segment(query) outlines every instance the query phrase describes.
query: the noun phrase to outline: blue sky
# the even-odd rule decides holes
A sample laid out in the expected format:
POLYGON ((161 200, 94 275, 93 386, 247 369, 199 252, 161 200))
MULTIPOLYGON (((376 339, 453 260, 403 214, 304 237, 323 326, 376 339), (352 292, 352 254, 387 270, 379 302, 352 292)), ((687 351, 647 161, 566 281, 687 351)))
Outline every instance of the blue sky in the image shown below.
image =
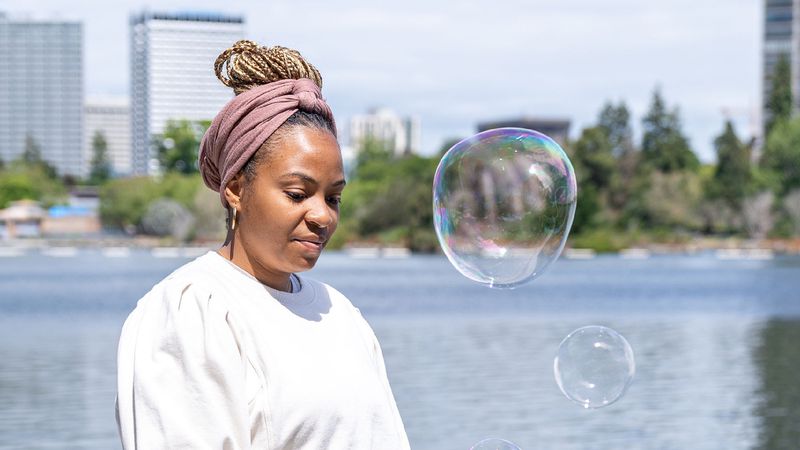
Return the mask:
POLYGON ((201 10, 245 15, 248 37, 268 46, 278 44, 297 48, 324 73, 326 94, 340 124, 374 106, 387 106, 404 115, 413 114, 421 118, 424 151, 434 152, 445 138, 471 135, 477 122, 525 115, 536 117, 564 117, 572 120, 572 137, 594 122, 604 102, 624 100, 632 111, 636 132, 655 87, 659 85, 669 106, 679 106, 684 129, 698 155, 706 162, 714 159, 712 140, 720 132, 726 115, 734 119, 740 137, 749 136, 759 122, 762 2, 755 0, 722 0, 650 2, 627 0, 494 1, 490 2, 411 0, 383 2, 357 0, 319 1, 315 0, 226 2, 208 0, 143 2, 135 0, 66 2, 53 0, 38 0, 35 5, 23 0, 0 0, 0 8, 16 17, 55 18, 83 21, 85 36, 85 79, 87 95, 126 95, 128 91, 128 14, 147 8, 154 11, 201 10))

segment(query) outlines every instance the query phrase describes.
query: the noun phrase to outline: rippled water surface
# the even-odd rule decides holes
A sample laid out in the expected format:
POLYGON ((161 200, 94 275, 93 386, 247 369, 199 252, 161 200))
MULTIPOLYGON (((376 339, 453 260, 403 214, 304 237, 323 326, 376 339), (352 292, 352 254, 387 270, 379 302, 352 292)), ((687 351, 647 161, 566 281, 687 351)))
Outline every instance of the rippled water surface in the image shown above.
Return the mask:
MULTIPOLYGON (((800 259, 780 256, 770 260, 719 260, 712 254, 688 256, 655 256, 641 261, 609 256, 586 260, 560 260, 535 282, 512 291, 491 290, 465 280, 440 256, 416 256, 406 259, 357 259, 334 253, 324 256, 311 276, 336 286, 361 308, 381 341, 394 393, 414 449, 465 449, 486 436, 502 437, 530 449, 800 449, 800 259), (552 377, 552 360, 561 339, 577 327, 592 324, 611 326, 627 338, 636 353, 637 375, 625 398, 607 408, 586 411, 562 397, 552 377)), ((116 342, 122 322, 137 300, 152 284, 189 259, 183 253, 153 255, 145 250, 109 256, 98 250, 84 249, 57 257, 31 250, 22 256, 0 258, 0 449, 36 449, 40 448, 119 449, 113 411, 116 342)))

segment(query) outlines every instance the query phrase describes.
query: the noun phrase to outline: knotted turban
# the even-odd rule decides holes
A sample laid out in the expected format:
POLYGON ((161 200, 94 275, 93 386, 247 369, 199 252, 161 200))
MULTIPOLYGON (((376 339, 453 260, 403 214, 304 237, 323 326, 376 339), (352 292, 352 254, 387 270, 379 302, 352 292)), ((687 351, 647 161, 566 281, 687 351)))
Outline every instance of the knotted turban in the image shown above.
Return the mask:
POLYGON ((288 79, 274 82, 252 88, 240 94, 227 103, 214 119, 202 138, 199 154, 199 168, 205 184, 211 189, 220 193, 221 202, 225 208, 229 206, 224 194, 228 182, 237 175, 247 162, 273 133, 293 114, 299 110, 320 114, 334 124, 332 111, 322 97, 320 89, 311 79, 288 79))

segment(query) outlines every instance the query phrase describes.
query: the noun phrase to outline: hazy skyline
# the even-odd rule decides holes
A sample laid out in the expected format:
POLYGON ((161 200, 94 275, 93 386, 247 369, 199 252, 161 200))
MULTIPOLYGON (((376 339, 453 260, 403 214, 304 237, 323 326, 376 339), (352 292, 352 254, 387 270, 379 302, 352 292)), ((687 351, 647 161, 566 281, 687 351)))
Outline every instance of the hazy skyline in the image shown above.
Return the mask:
POLYGON ((129 15, 141 11, 211 11, 245 16, 247 36, 263 45, 283 45, 296 48, 322 71, 325 83, 323 91, 337 116, 339 128, 345 131, 350 117, 376 106, 388 106, 402 115, 416 114, 421 118, 423 152, 436 152, 444 139, 472 134, 477 122, 521 116, 567 118, 572 120, 571 136, 578 137, 582 128, 593 124, 604 101, 627 102, 637 134, 655 87, 659 85, 669 107, 679 106, 685 132, 702 161, 714 160, 713 138, 722 131, 725 110, 735 121, 740 138, 746 138, 759 121, 763 2, 752 0, 725 0, 653 2, 610 0, 600 3, 584 0, 545 1, 449 2, 429 2, 418 0, 381 4, 349 0, 337 2, 241 2, 234 9, 219 1, 162 1, 156 6, 134 0, 111 2, 93 0, 68 4, 54 0, 40 0, 35 8, 22 0, 0 0, 0 9, 15 18, 80 20, 84 23, 85 89, 87 96, 129 94, 129 15))

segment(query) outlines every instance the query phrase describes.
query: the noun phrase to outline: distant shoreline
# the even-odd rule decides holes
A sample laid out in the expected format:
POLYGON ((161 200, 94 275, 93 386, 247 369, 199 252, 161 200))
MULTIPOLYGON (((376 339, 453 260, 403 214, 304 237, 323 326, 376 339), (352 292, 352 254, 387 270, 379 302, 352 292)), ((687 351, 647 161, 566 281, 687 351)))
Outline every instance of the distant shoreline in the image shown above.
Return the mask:
MULTIPOLYGON (((629 258, 643 258, 653 254, 691 254, 711 251, 729 255, 766 253, 800 255, 800 238, 779 240, 771 239, 757 241, 738 238, 701 238, 678 244, 651 243, 609 252, 588 248, 571 247, 568 242, 563 255, 568 258, 579 259, 600 254, 617 254, 629 258)), ((107 249, 112 248, 144 249, 171 248, 189 249, 202 248, 212 249, 221 246, 222 241, 196 241, 183 243, 157 238, 141 236, 128 237, 108 236, 92 237, 26 238, 0 241, 0 249, 42 249, 66 247, 107 249)), ((416 253, 405 247, 396 245, 378 245, 370 243, 352 243, 338 250, 355 256, 368 258, 380 255, 391 258, 402 258, 416 253)))

